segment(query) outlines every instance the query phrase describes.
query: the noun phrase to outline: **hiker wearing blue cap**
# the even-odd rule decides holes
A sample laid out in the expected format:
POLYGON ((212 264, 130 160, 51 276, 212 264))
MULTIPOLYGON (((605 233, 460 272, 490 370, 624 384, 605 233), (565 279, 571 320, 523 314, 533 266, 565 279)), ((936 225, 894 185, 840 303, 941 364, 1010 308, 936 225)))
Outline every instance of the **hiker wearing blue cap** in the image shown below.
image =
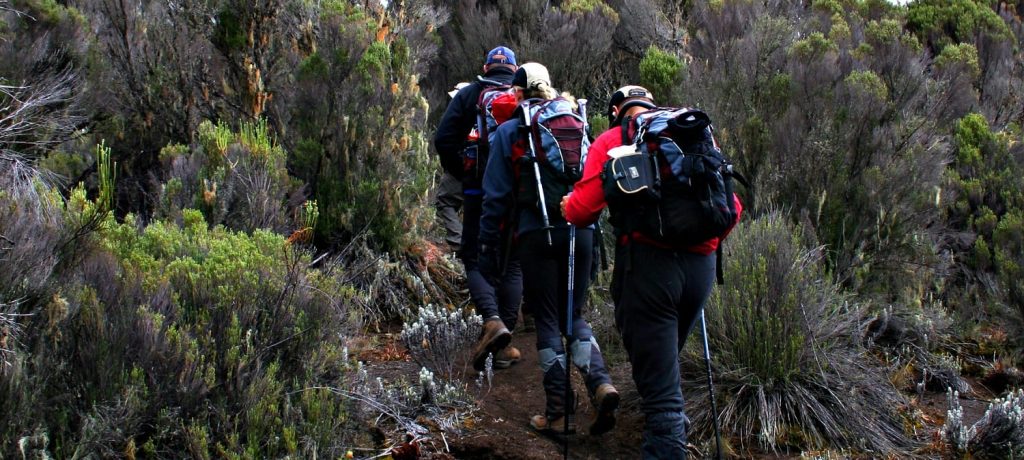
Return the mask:
MULTIPOLYGON (((519 351, 507 345, 511 342, 511 330, 515 327, 522 298, 522 274, 517 260, 509 260, 499 284, 492 286, 478 271, 478 236, 482 202, 480 175, 475 173, 477 156, 486 154, 478 148, 487 144, 487 133, 479 132, 480 140, 469 138, 480 120, 481 96, 504 88, 509 88, 517 67, 515 53, 509 47, 499 46, 487 52, 483 68, 484 74, 454 93, 437 129, 434 141, 447 181, 442 178, 442 188, 438 194, 438 202, 454 203, 461 199, 463 211, 458 255, 465 268, 470 296, 478 313, 484 318, 484 330, 473 354, 473 365, 478 371, 483 368, 488 356, 493 356, 493 366, 500 369, 516 363, 520 358, 519 351), (445 187, 446 182, 460 185, 445 187)), ((487 161, 481 160, 479 167, 480 172, 487 161)))

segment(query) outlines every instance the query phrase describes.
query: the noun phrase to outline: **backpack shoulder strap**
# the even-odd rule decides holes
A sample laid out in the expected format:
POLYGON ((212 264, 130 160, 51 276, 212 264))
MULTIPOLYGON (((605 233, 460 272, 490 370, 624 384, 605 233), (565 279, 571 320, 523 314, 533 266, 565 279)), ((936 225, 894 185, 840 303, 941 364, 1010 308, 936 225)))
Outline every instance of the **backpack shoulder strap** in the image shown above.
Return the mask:
POLYGON ((621 135, 622 145, 629 145, 633 143, 629 132, 633 118, 630 116, 625 116, 622 121, 621 126, 621 135))

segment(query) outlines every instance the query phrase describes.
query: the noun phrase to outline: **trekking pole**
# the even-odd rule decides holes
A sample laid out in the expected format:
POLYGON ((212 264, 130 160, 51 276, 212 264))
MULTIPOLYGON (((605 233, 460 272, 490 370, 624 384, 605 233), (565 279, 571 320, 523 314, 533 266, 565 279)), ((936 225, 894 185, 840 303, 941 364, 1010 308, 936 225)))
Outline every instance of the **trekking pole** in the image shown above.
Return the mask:
POLYGON ((547 242, 549 247, 552 246, 551 227, 545 200, 543 185, 542 186, 540 167, 537 158, 535 145, 531 130, 531 115, 529 109, 529 101, 524 101, 521 106, 524 119, 524 126, 527 128, 526 133, 530 150, 531 157, 533 164, 534 173, 537 184, 540 206, 542 214, 544 227, 547 235, 547 242))
POLYGON ((569 407, 574 404, 573 392, 571 382, 571 370, 572 366, 571 353, 571 348, 573 340, 573 320, 575 269, 575 249, 576 227, 570 223, 569 228, 568 286, 567 294, 568 292, 566 315, 566 395, 565 424, 564 428, 566 435, 564 453, 564 458, 569 459, 568 455, 569 441, 568 437, 569 429, 569 407))
POLYGON ((712 410, 716 440, 717 459, 722 460, 721 437, 719 427, 714 391, 712 376, 712 370, 707 331, 703 307, 701 310, 701 320, 702 332, 704 340, 704 351, 707 370, 707 377, 709 388, 709 393, 712 410))
MULTIPOLYGON (((573 393, 571 381, 572 356, 571 349, 574 334, 573 325, 575 270, 575 254, 576 226, 569 223, 569 233, 568 276, 566 318, 566 396, 566 413, 564 419, 564 430, 566 434, 564 449, 564 458, 568 460, 569 441, 568 437, 569 427, 569 406, 574 403, 573 393)), ((578 99, 579 110, 584 122, 584 136, 586 136, 586 99, 578 99)))

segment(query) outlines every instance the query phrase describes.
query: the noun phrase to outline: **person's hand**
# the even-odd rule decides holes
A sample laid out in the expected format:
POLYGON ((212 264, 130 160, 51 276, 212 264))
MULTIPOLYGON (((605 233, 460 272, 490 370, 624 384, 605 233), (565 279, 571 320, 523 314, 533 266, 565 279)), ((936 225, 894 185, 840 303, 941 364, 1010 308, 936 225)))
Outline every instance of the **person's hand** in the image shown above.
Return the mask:
POLYGON ((564 196, 561 200, 560 205, 560 209, 563 217, 567 216, 566 215, 566 209, 567 203, 571 194, 571 191, 570 193, 564 196))
POLYGON ((492 283, 498 278, 499 273, 498 260, 499 258, 497 248, 492 248, 487 245, 481 245, 477 260, 478 270, 485 279, 492 283))

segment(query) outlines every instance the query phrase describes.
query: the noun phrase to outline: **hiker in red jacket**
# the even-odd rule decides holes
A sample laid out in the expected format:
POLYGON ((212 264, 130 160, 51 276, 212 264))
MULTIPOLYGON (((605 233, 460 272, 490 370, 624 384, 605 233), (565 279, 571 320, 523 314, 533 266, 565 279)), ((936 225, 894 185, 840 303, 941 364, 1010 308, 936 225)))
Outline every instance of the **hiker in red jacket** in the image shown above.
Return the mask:
MULTIPOLYGON (((686 457, 686 427, 678 356, 715 282, 716 264, 715 252, 721 238, 712 238, 695 245, 673 245, 639 232, 628 235, 616 227, 617 243, 611 291, 615 305, 616 323, 632 366, 632 374, 642 401, 641 407, 646 419, 642 445, 643 459, 680 459, 686 457), (627 263, 630 257, 639 263, 627 263)), ((593 224, 606 205, 602 179, 605 163, 613 156, 634 151, 636 146, 626 145, 622 131, 633 116, 656 107, 652 94, 640 86, 627 86, 615 91, 609 106, 610 129, 597 138, 589 151, 582 178, 561 202, 562 213, 569 222, 580 227, 593 224)), ((741 205, 733 195, 738 213, 741 205)))

